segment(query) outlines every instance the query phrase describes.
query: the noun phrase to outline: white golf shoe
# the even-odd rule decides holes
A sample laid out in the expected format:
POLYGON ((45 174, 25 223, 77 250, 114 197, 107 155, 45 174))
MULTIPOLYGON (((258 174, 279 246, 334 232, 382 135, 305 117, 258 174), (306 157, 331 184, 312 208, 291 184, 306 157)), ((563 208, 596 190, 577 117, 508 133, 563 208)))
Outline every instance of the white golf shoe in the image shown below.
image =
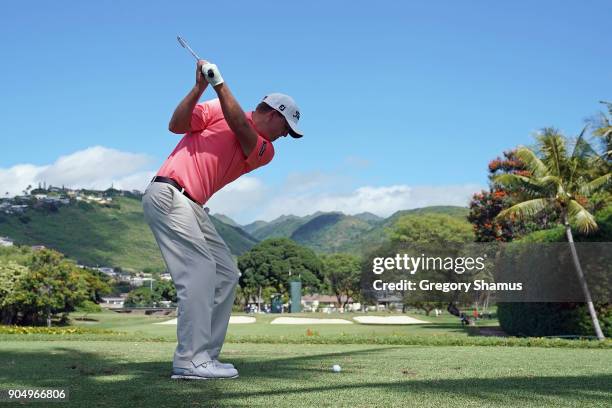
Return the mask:
POLYGON ((210 379, 232 379, 238 377, 238 371, 232 366, 231 368, 221 366, 217 364, 213 359, 204 363, 196 367, 196 366, 189 368, 184 368, 174 367, 172 371, 171 379, 205 380, 210 379))
POLYGON ((213 361, 217 367, 229 369, 233 369, 235 368, 233 364, 231 363, 223 363, 216 359, 213 360, 213 361))

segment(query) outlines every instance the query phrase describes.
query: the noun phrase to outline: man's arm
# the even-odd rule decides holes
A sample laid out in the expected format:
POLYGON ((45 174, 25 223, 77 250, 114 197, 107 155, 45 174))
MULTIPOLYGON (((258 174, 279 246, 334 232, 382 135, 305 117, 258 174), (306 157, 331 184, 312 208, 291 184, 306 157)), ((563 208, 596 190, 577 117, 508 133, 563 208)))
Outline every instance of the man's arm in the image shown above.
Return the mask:
POLYGON ((207 61, 200 60, 197 65, 196 72, 196 83, 191 90, 179 104, 175 110, 169 123, 169 130, 174 133, 179 134, 183 134, 189 132, 191 129, 191 119, 193 111, 195 107, 206 88, 208 84, 202 73, 201 66, 205 64, 207 61))
POLYGON ((249 123, 244 112, 237 101, 234 97, 226 83, 222 83, 213 87, 219 98, 224 117, 230 128, 237 137, 245 156, 248 157, 257 144, 258 136, 256 132, 249 123))

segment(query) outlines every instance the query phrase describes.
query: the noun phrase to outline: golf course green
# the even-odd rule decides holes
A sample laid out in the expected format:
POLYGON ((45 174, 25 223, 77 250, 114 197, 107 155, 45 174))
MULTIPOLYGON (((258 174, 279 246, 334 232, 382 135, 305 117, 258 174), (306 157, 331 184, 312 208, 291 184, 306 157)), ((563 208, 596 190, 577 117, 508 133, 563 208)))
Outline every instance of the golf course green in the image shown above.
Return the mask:
MULTIPOLYGON (((612 342, 578 341, 551 339, 508 339, 477 336, 478 329, 495 327, 495 320, 469 330, 462 328, 456 318, 413 316, 433 323, 407 326, 346 324, 342 325, 274 325, 269 322, 276 316, 256 315, 257 323, 231 325, 221 361, 232 361, 240 371, 240 378, 235 380, 197 381, 174 381, 169 379, 176 326, 156 323, 167 321, 169 317, 135 315, 106 312, 87 316, 87 320, 74 321, 74 327, 83 329, 71 334, 71 327, 48 334, 0 334, 0 379, 3 389, 63 389, 68 391, 68 399, 57 406, 86 407, 200 407, 272 406, 281 407, 322 406, 371 407, 417 406, 422 407, 517 406, 527 407, 556 406, 587 407, 608 406, 612 400, 612 342), (334 364, 341 365, 342 371, 336 374, 331 369, 334 364)), ((314 315, 320 318, 327 317, 351 319, 351 315, 314 315)))

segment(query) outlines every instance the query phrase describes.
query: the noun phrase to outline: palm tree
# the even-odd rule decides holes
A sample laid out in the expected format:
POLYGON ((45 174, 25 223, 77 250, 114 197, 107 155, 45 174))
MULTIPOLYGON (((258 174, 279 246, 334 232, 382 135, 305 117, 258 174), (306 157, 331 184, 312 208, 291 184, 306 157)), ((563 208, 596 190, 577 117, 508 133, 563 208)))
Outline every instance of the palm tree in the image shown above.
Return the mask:
POLYGON ((592 168, 600 168, 601 158, 584 138, 585 128, 577 139, 571 155, 567 154, 566 138, 553 128, 546 128, 537 136, 540 158, 531 149, 522 146, 517 149, 516 154, 527 166, 530 175, 506 174, 496 176, 493 181, 510 188, 517 188, 521 193, 518 199, 520 202, 499 213, 498 218, 515 217, 520 219, 531 218, 546 209, 557 212, 564 225, 566 238, 570 245, 570 249, 576 273, 585 298, 597 338, 603 340, 604 338, 574 243, 572 225, 582 234, 589 234, 598 228, 594 217, 583 205, 588 197, 611 184, 612 174, 608 171, 603 174, 593 175, 592 168))
POLYGON ((594 128, 593 134, 598 137, 601 138, 601 142, 604 148, 604 153, 603 155, 608 162, 608 165, 612 158, 612 103, 604 101, 599 102, 607 106, 608 113, 608 117, 602 112, 594 125, 595 129, 594 128))

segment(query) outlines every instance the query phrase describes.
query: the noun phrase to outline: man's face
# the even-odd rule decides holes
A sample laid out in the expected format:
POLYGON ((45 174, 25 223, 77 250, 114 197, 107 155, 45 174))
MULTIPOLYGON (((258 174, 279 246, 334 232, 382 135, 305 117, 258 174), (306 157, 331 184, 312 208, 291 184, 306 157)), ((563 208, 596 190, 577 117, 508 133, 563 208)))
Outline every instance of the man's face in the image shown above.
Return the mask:
POLYGON ((274 110, 269 112, 268 123, 268 134, 270 141, 274 141, 278 138, 288 136, 290 129, 289 125, 284 117, 280 112, 274 110))

